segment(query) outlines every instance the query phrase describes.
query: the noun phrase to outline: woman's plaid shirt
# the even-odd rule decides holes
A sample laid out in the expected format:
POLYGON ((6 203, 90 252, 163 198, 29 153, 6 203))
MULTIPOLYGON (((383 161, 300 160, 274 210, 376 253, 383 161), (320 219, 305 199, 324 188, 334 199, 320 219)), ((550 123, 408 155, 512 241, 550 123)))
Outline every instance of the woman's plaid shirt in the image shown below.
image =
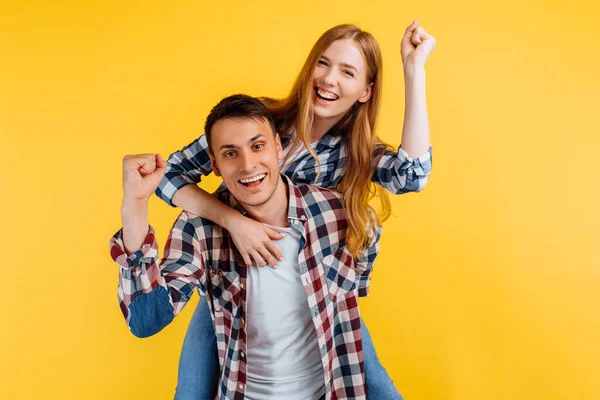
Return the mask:
MULTIPOLYGON (((346 168, 347 160, 346 147, 341 137, 330 130, 316 145, 315 151, 320 162, 320 172, 318 163, 305 148, 281 171, 286 175, 296 184, 309 184, 321 187, 335 189, 342 179, 346 168)), ((400 146, 397 152, 385 151, 378 161, 371 180, 394 194, 401 194, 409 192, 417 192, 423 189, 427 183, 432 168, 431 147, 425 155, 418 158, 410 158, 400 146)), ((210 174, 212 169, 208 153, 208 147, 205 135, 203 135, 181 150, 170 155, 165 176, 156 191, 156 195, 173 207, 172 198, 178 190, 189 184, 196 184, 200 182, 202 177, 210 174)), ((285 148, 290 140, 290 136, 282 138, 282 143, 285 148)))
MULTIPOLYGON (((111 256, 121 266, 118 293, 121 309, 131 330, 136 336, 145 337, 159 332, 181 311, 197 288, 206 295, 211 306, 217 340, 221 372, 217 399, 243 399, 246 385, 246 267, 228 232, 217 225, 184 211, 178 218, 170 232, 162 261, 158 264, 158 247, 151 227, 141 249, 128 256, 124 251, 121 230, 111 238, 111 256)), ((312 317, 322 360, 326 393, 324 399, 366 399, 366 394, 358 297, 368 295, 370 275, 378 251, 381 229, 377 230, 370 247, 356 261, 344 246, 347 226, 340 195, 335 192, 306 185, 294 186, 284 175, 289 191, 288 220, 292 228, 300 231, 301 239, 298 266, 312 317)), ((221 201, 240 210, 239 205, 226 189, 216 193, 221 201)))

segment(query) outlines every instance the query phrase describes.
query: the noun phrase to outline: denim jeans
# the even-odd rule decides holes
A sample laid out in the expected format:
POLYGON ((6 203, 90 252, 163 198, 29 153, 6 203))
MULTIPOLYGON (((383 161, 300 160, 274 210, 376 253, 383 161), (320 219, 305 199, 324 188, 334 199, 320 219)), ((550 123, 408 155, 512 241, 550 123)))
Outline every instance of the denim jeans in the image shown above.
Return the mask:
MULTIPOLYGON (((177 388, 176 389, 175 400, 213 400, 219 378, 219 366, 215 334, 207 301, 204 297, 201 297, 188 328, 184 341, 179 363, 177 388)), ((395 387, 391 379, 379 361, 372 340, 364 322, 361 318, 365 374, 367 385, 367 400, 402 400, 402 397, 395 387)))

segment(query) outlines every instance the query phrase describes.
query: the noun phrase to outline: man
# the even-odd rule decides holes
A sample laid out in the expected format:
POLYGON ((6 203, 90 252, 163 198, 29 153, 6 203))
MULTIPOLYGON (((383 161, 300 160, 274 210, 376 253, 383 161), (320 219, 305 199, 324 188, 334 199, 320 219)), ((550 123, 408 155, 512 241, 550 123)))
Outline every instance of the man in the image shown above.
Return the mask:
POLYGON ((271 117, 259 100, 243 95, 235 95, 222 100, 211 112, 207 120, 206 131, 213 171, 223 179, 225 187, 216 193, 219 199, 253 218, 287 234, 280 244, 284 257, 278 268, 247 268, 227 232, 211 222, 184 211, 176 220, 166 244, 163 260, 158 264, 158 250, 153 231, 148 224, 148 200, 158 185, 167 165, 159 155, 126 156, 123 161, 124 192, 122 213, 123 227, 111 240, 111 256, 121 267, 119 290, 122 311, 131 330, 136 336, 145 337, 159 332, 182 310, 196 288, 205 293, 210 304, 216 334, 221 373, 216 397, 226 399, 325 399, 366 398, 358 297, 367 293, 372 266, 377 253, 380 229, 373 229, 371 246, 356 260, 345 247, 346 224, 340 194, 328 190, 307 186, 294 186, 279 170, 282 148, 271 117))

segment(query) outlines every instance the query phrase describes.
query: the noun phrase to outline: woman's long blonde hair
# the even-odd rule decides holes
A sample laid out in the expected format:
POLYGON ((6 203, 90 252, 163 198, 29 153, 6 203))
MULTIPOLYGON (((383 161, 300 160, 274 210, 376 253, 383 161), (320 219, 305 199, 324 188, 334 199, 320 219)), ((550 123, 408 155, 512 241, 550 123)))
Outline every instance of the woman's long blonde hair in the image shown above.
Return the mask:
POLYGON ((343 39, 352 39, 360 51, 367 65, 367 84, 372 84, 372 94, 369 100, 364 103, 356 102, 334 128, 336 134, 341 135, 346 146, 347 162, 345 173, 337 189, 342 191, 344 207, 348 224, 346 243, 348 250, 356 257, 369 244, 373 230, 389 217, 391 208, 387 192, 381 187, 372 183, 372 177, 376 163, 375 158, 391 147, 379 140, 375 133, 375 129, 381 95, 382 77, 382 59, 378 44, 372 35, 352 25, 338 25, 325 32, 314 45, 289 95, 282 99, 262 98, 273 115, 277 129, 281 133, 295 132, 296 136, 289 145, 288 158, 302 143, 321 166, 309 139, 313 120, 313 74, 318 61, 327 48, 335 41, 343 39), (378 214, 368 203, 374 197, 380 198, 381 208, 378 214))

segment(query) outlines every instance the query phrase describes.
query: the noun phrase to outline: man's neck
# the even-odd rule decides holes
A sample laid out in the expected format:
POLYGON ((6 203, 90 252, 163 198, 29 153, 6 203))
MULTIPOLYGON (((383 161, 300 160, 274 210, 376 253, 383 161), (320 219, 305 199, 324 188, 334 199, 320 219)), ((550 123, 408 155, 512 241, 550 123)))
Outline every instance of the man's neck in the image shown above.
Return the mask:
POLYGON ((318 141, 336 124, 340 121, 343 115, 327 118, 322 118, 314 116, 313 122, 311 127, 310 138, 310 142, 314 143, 318 141))
POLYGON ((283 227, 288 227, 288 187, 280 175, 277 188, 269 200, 260 206, 246 206, 244 207, 250 217, 256 221, 274 226, 283 227))

